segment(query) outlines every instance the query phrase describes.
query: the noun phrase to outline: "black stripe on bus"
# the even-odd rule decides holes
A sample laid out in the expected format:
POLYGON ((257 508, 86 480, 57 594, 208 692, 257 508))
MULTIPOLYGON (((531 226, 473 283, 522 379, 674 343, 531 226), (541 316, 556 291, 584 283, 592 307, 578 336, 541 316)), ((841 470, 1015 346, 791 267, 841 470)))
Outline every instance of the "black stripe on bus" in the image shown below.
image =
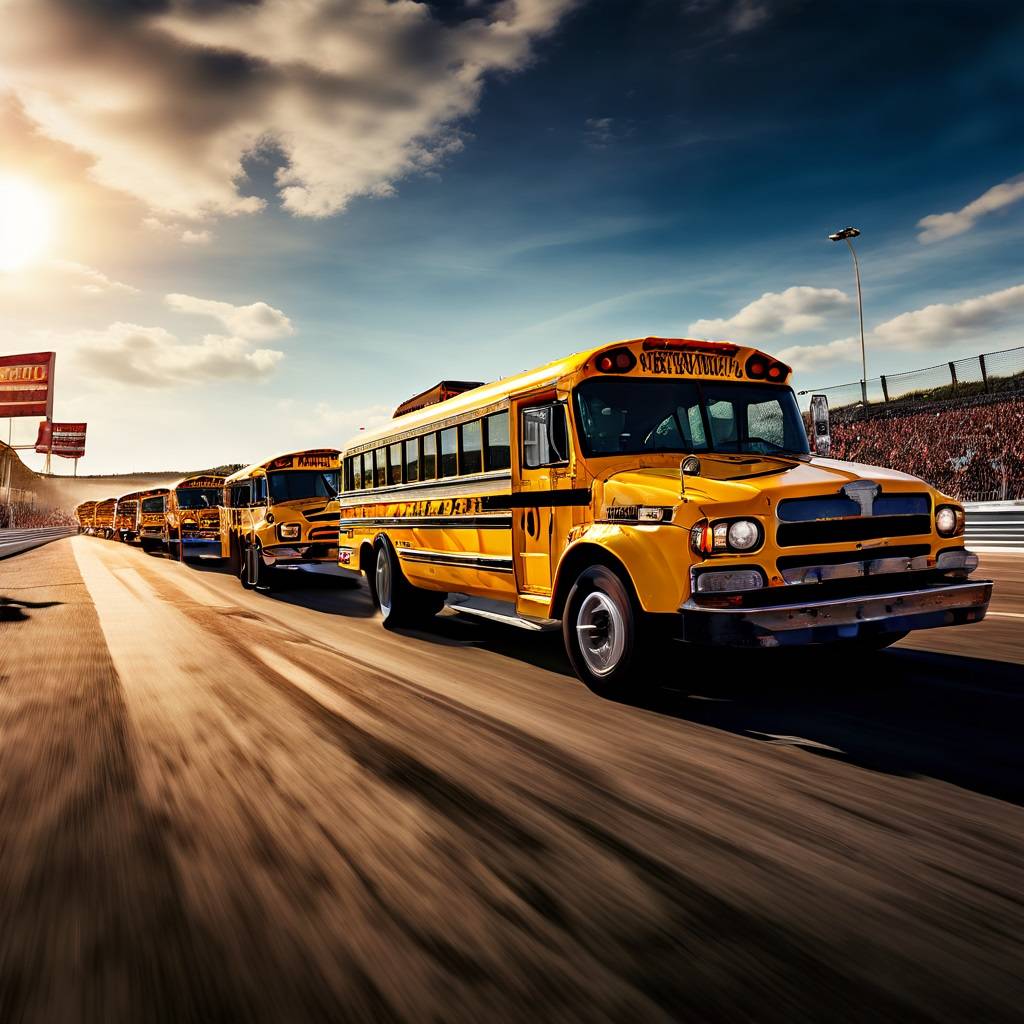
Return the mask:
POLYGON ((512 573, 513 566, 511 557, 429 551, 418 549, 408 549, 398 548, 397 553, 403 560, 436 564, 454 567, 472 568, 504 573, 512 573))
POLYGON ((512 529, 512 516, 493 515, 433 516, 409 516, 378 517, 374 516, 341 519, 340 528, 349 528, 361 526, 426 529, 512 529))
POLYGON ((590 505, 592 491, 588 488, 564 489, 553 489, 529 492, 525 491, 507 495, 486 496, 481 499, 485 508, 498 510, 528 508, 580 506, 590 505))

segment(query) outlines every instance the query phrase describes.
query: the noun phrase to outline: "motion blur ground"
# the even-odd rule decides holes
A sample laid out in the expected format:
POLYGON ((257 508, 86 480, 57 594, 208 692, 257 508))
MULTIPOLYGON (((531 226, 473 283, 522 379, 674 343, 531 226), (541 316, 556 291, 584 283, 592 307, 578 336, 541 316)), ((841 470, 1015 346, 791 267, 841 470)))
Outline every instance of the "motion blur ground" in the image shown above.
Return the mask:
POLYGON ((443 615, 422 632, 381 632, 363 588, 341 589, 334 580, 304 581, 272 596, 242 590, 229 574, 78 536, 4 561, 0 581, 7 616, 0 627, 0 797, 5 829, 0 861, 0 1020, 780 1020, 1018 1020, 1022 994, 1024 726, 1024 559, 985 554, 980 571, 998 583, 988 620, 973 626, 925 632, 855 665, 769 652, 719 656, 713 674, 685 647, 670 648, 662 686, 632 703, 601 700, 572 678, 557 640, 443 615))

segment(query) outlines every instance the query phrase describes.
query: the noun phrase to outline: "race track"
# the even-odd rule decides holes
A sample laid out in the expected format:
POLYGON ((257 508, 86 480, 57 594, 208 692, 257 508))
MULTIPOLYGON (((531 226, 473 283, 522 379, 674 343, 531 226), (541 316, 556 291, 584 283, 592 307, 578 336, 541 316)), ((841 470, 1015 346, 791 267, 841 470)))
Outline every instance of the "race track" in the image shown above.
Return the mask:
POLYGON ((923 633, 861 664, 768 651, 702 663, 681 645, 667 652, 663 686, 629 704, 599 699, 570 675, 558 638, 442 616, 426 632, 385 633, 363 589, 318 579, 271 596, 245 591, 221 569, 184 565, 114 542, 75 536, 0 562, 0 1021, 570 1021, 1019 1020, 1024 999, 1024 555, 984 555, 979 574, 998 581, 989 620, 977 625, 923 633))

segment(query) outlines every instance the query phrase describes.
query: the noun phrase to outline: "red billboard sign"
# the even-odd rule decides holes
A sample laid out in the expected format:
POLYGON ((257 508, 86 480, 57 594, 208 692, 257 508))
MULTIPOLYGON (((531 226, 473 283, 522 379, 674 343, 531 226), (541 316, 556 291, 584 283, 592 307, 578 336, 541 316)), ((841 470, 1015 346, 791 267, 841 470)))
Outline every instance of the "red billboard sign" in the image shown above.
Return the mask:
POLYGON ((50 352, 0 356, 0 418, 11 417, 38 416, 52 417, 54 364, 55 354, 50 352))
POLYGON ((85 453, 86 423, 54 423, 44 421, 39 424, 39 428, 36 444, 36 451, 71 458, 81 458, 85 453))

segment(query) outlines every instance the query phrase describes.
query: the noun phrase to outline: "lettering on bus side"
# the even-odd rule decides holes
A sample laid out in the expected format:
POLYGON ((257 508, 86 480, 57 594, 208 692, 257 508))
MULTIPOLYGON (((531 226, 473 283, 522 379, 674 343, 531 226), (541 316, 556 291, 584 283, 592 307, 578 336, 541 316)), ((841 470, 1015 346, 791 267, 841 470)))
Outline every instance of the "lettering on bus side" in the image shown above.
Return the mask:
POLYGON ((325 469, 334 469, 337 460, 328 455, 301 455, 296 457, 294 463, 296 468, 325 469))
POLYGON ((728 355, 670 350, 664 351, 644 352, 640 354, 640 364, 643 371, 659 375, 685 375, 705 377, 724 377, 741 378, 743 374, 742 366, 738 360, 728 355))

